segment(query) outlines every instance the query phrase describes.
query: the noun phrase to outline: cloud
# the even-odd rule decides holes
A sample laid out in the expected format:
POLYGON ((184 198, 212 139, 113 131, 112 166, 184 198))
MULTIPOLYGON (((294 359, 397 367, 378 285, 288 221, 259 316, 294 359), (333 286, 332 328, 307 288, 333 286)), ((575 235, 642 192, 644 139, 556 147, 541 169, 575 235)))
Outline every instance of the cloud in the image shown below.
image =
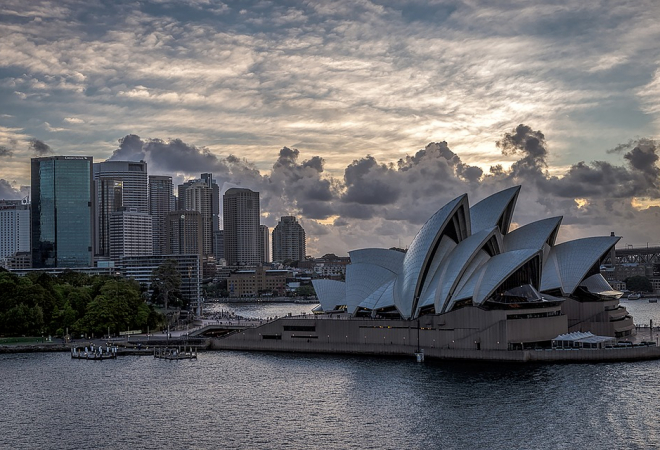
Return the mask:
POLYGON ((5 199, 5 200, 14 199, 18 199, 22 198, 21 191, 13 187, 11 183, 4 179, 0 179, 0 200, 5 199))
POLYGON ((65 117, 63 120, 68 123, 75 124, 81 124, 85 123, 85 120, 79 118, 73 117, 65 117))
POLYGON ((0 145, 0 158, 13 156, 13 152, 12 149, 6 146, 0 145))
POLYGON ((511 175, 516 176, 527 176, 531 173, 538 173, 547 167, 546 157, 548 152, 545 147, 545 136, 539 131, 534 131, 528 126, 521 124, 516 127, 514 131, 506 133, 502 139, 496 143, 497 147, 501 149, 503 155, 510 156, 520 156, 522 157, 511 166, 511 175))
MULTIPOLYGON (((536 1, 514 11, 504 2, 476 8, 465 2, 421 4, 417 2, 385 3, 336 1, 323 6, 308 2, 283 5, 277 2, 244 2, 239 6, 212 1, 178 2, 89 3, 74 0, 56 6, 41 2, 9 2, 3 11, 0 44, 3 67, 13 68, 0 78, 0 98, 25 124, 30 120, 51 124, 42 138, 80 153, 92 139, 109 142, 128 131, 143 136, 175 136, 186 142, 210 142, 209 152, 244 156, 264 171, 273 160, 262 156, 261 148, 281 148, 285 143, 312 151, 324 160, 324 170, 340 178, 347 164, 368 154, 382 161, 396 161, 402 153, 423 143, 451 138, 452 150, 461 154, 465 166, 459 176, 477 183, 487 166, 503 162, 492 146, 507 124, 532 121, 554 137, 555 150, 567 150, 578 132, 585 160, 598 158, 596 150, 624 135, 657 135, 657 109, 657 48, 648 45, 660 36, 650 19, 660 7, 652 3, 628 4, 606 9, 596 3, 573 10, 536 1), (649 120, 625 121, 616 119, 638 113, 642 104, 649 120), (55 125, 80 123, 82 119, 87 126, 66 130, 55 125)), ((575 162, 559 153, 553 154, 565 166, 575 162)))
POLYGON ((39 156, 44 156, 53 153, 51 147, 42 141, 35 138, 33 138, 28 141, 29 143, 29 150, 35 154, 39 156))
POLYGON ((464 163, 459 155, 452 151, 447 142, 435 142, 394 162, 379 162, 372 154, 356 159, 345 167, 342 179, 325 172, 325 159, 319 156, 302 159, 298 148, 282 147, 269 171, 260 171, 250 161, 231 155, 221 157, 211 153, 206 148, 190 145, 179 139, 144 139, 134 134, 122 138, 112 157, 148 161, 150 173, 178 173, 180 181, 211 171, 219 184, 244 186, 260 192, 263 224, 273 227, 282 215, 297 215, 324 235, 323 239, 311 241, 310 250, 331 251, 330 245, 338 245, 347 250, 351 244, 359 246, 405 246, 419 227, 432 213, 456 196, 469 192, 471 205, 493 193, 516 184, 523 184, 515 219, 517 223, 524 224, 546 216, 564 215, 565 236, 580 236, 580 229, 596 224, 618 230, 630 229, 629 218, 651 216, 641 215, 635 199, 658 199, 657 147, 654 141, 642 139, 621 145, 608 153, 622 155, 620 165, 598 160, 587 163, 582 161, 571 166, 563 176, 550 175, 547 169, 551 155, 544 133, 522 123, 504 134, 496 143, 504 155, 517 157, 507 169, 498 164, 485 173, 481 168, 464 163))
POLYGON ((399 228, 402 238, 451 197, 468 191, 472 202, 513 184, 524 183, 517 220, 523 222, 548 211, 567 211, 565 222, 576 230, 587 223, 610 226, 623 214, 639 217, 630 197, 641 203, 657 199, 657 151, 639 140, 615 153, 601 151, 630 136, 657 136, 660 129, 658 47, 660 32, 653 19, 660 14, 658 2, 629 2, 611 8, 597 2, 574 8, 535 0, 517 7, 501 1, 475 7, 471 2, 264 2, 221 3, 213 0, 136 2, 31 2, 8 0, 0 18, 0 102, 10 114, 0 118, 14 127, 8 136, 20 135, 19 146, 9 145, 0 126, 0 143, 4 149, 0 177, 26 184, 30 173, 16 162, 40 152, 23 144, 32 135, 70 154, 91 154, 97 161, 105 157, 148 161, 150 173, 172 174, 177 181, 209 171, 221 181, 261 191, 266 223, 273 224, 279 214, 294 213, 328 226, 333 242, 346 246, 365 234, 373 245, 381 243, 374 230, 390 233, 399 228), (347 234, 341 239, 329 222, 347 234))

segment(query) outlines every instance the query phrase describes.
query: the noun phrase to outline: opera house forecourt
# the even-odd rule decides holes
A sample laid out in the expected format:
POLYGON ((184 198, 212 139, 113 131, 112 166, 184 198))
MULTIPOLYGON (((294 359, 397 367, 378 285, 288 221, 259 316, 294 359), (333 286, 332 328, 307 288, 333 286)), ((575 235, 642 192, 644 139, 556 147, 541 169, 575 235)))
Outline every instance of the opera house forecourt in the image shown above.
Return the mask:
POLYGON ((389 355, 411 355, 422 352, 428 358, 516 361, 586 361, 660 358, 660 348, 650 342, 633 345, 635 329, 632 318, 618 301, 622 293, 612 289, 600 273, 600 268, 620 238, 613 236, 590 237, 557 244, 556 240, 562 217, 543 219, 509 231, 520 185, 496 193, 470 207, 467 194, 459 196, 442 207, 424 224, 405 253, 397 250, 372 248, 351 251, 345 282, 321 279, 313 281, 320 304, 313 315, 285 317, 221 338, 212 339, 211 348, 274 351, 343 353, 389 355))

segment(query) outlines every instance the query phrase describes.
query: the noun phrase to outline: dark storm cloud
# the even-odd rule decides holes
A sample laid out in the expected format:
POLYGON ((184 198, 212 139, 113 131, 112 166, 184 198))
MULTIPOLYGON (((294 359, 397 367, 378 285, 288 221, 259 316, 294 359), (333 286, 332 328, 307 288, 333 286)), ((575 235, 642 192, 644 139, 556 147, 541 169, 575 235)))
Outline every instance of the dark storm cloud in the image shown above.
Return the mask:
POLYGON ((265 188, 270 194, 299 209, 309 218, 316 219, 324 219, 336 213, 331 204, 337 195, 334 179, 322 177, 324 170, 324 161, 321 157, 315 156, 298 164, 299 150, 284 147, 279 151, 279 156, 272 169, 271 173, 266 177, 267 181, 265 188))
POLYGON ((52 153, 53 151, 50 146, 43 142, 37 139, 29 139, 29 150, 40 156, 43 156, 52 153))
POLYGON ((449 147, 446 142, 434 142, 413 154, 401 158, 394 164, 381 164, 372 155, 354 161, 345 169, 344 180, 344 194, 341 199, 343 204, 339 210, 342 216, 364 220, 374 217, 410 222, 416 224, 427 219, 428 212, 439 208, 440 197, 447 200, 478 185, 479 181, 483 176, 483 171, 479 168, 465 164, 449 147))
POLYGON ((227 172, 227 165, 205 148, 200 148, 186 144, 180 139, 163 140, 159 139, 150 139, 144 140, 136 135, 128 135, 119 140, 119 148, 114 151, 110 160, 131 160, 138 161, 143 160, 153 164, 155 170, 160 171, 184 173, 207 172, 227 172))
POLYGON ((506 133, 502 139, 496 143, 497 147, 501 149, 503 155, 511 156, 513 155, 522 157, 511 166, 511 174, 514 176, 528 176, 532 173, 538 173, 547 167, 546 159, 547 155, 547 150, 545 146, 545 138, 542 132, 532 130, 528 125, 520 124, 511 133, 506 133))
POLYGON ((643 173, 650 180, 656 183, 660 172, 660 170, 657 165, 658 159, 659 159, 656 146, 654 142, 647 139, 639 141, 635 147, 629 152, 624 155, 624 157, 630 164, 632 168, 643 173))
POLYGON ((659 159, 655 142, 648 139, 642 139, 619 145, 611 152, 622 153, 628 149, 623 155, 626 165, 617 165, 604 161, 594 161, 589 164, 582 162, 573 165, 563 177, 559 178, 554 177, 543 180, 543 185, 552 193, 560 197, 574 198, 578 197, 593 198, 628 198, 637 197, 660 198, 660 170, 657 165, 659 159))
POLYGON ((461 163, 458 163, 456 169, 457 175, 469 182, 474 183, 478 182, 481 178, 483 174, 483 170, 476 166, 472 166, 461 163))
POLYGON ((378 164, 376 159, 369 155, 366 157, 352 162, 345 170, 344 179, 346 191, 343 197, 343 201, 365 205, 384 205, 393 204, 399 197, 400 193, 399 188, 396 184, 394 178, 395 171, 383 164, 378 164))
POLYGON ((119 148, 115 150, 109 160, 138 161, 145 160, 145 153, 143 149, 144 143, 139 136, 131 134, 124 137, 118 140, 119 144, 119 148))
MULTIPOLYGON (((301 153, 297 148, 281 147, 270 171, 262 173, 248 160, 232 155, 221 157, 204 148, 190 145, 179 139, 144 139, 132 134, 123 138, 112 159, 143 158, 149 163, 150 171, 175 172, 184 176, 197 176, 202 172, 212 172, 221 186, 225 182, 246 187, 260 192, 263 223, 272 227, 282 215, 299 215, 311 229, 323 230, 326 237, 351 246, 363 239, 375 246, 382 239, 414 232, 436 211, 448 201, 468 191, 471 205, 496 192, 516 184, 523 184, 514 220, 524 225, 541 217, 563 215, 567 229, 577 230, 597 225, 618 230, 640 212, 631 205, 632 198, 658 198, 658 157, 656 144, 649 140, 638 140, 616 148, 622 159, 619 165, 604 161, 580 162, 575 164, 561 177, 550 175, 547 170, 549 153, 544 134, 522 123, 504 134, 496 144, 504 155, 519 157, 508 168, 495 164, 486 174, 481 168, 464 163, 446 142, 433 142, 421 149, 394 162, 382 163, 370 154, 347 164, 341 179, 325 174, 323 157, 315 156, 301 161, 301 153), (334 225, 326 225, 316 221, 331 219, 334 225), (379 230, 376 236, 364 236, 370 230, 379 230)), ((644 214, 644 220, 651 220, 651 214, 644 214)), ((645 224, 639 229, 650 229, 651 225, 645 224)))

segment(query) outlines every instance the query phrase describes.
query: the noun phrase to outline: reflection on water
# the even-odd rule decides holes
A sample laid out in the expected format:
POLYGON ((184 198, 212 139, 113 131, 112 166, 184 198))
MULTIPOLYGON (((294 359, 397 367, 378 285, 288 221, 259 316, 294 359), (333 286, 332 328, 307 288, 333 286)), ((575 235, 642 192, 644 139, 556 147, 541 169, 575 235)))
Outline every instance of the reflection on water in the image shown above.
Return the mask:
POLYGON ((414 360, 323 355, 231 352, 200 353, 198 360, 168 361, 145 357, 127 357, 101 362, 71 360, 68 354, 0 355, 2 382, 0 397, 5 413, 0 416, 3 433, 2 446, 9 448, 149 448, 158 449, 209 448, 341 448, 478 448, 499 449, 524 448, 648 448, 660 446, 658 419, 656 415, 658 362, 545 365, 531 365, 430 362, 418 365, 414 360))
POLYGON ((653 319, 654 326, 660 326, 660 303, 649 303, 647 298, 631 301, 622 300, 620 302, 632 316, 636 325, 649 325, 649 321, 653 319))

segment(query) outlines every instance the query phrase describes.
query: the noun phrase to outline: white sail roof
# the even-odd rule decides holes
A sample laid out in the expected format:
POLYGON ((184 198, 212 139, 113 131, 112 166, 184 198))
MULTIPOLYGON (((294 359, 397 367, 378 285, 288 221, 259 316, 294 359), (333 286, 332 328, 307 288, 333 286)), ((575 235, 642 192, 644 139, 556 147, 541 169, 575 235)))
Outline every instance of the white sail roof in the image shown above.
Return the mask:
POLYGON ((459 300, 472 298, 473 303, 478 305, 483 303, 503 282, 517 270, 532 259, 536 257, 541 258, 541 251, 530 249, 525 249, 502 253, 491 258, 478 270, 473 274, 463 288, 455 296, 455 300, 459 300))
POLYGON ((380 287, 395 279, 396 273, 375 264, 359 263, 350 263, 346 269, 346 304, 348 313, 353 314, 364 300, 380 287))
MULTIPOLYGON (((450 254, 451 252, 457 245, 452 239, 446 236, 443 236, 440 243, 438 253, 431 264, 428 272, 433 276, 427 276, 417 307, 418 310, 434 303, 439 280, 442 273, 440 265, 446 259, 445 256, 450 254)), ((441 267, 445 267, 444 263, 441 267)))
POLYGON ((324 311, 330 311, 335 310, 337 306, 346 304, 346 284, 340 281, 324 279, 314 279, 312 282, 318 299, 324 311))
POLYGON ((358 306, 366 309, 374 310, 387 307, 394 306, 392 291, 393 290, 394 280, 392 280, 385 284, 384 284, 377 289, 358 306))
POLYGON ((479 231, 466 239, 457 246, 448 258, 443 270, 441 278, 439 282, 439 287, 434 300, 437 312, 445 311, 450 296, 455 290, 458 284, 461 280, 470 263, 487 243, 491 241, 494 253, 497 254, 501 252, 502 244, 502 239, 498 227, 490 227, 492 228, 479 231))
POLYGON ((468 211, 467 195, 465 194, 451 201, 433 215, 424 225, 413 240, 404 258, 402 274, 396 280, 394 295, 395 304, 403 318, 410 318, 417 305, 423 283, 428 273, 430 262, 435 258, 443 258, 443 254, 437 254, 438 246, 444 232, 449 228, 457 241, 461 241, 470 234, 468 211))
POLYGON ((548 263, 544 264, 541 285, 541 291, 545 291, 560 288, 564 295, 571 295, 588 274, 589 270, 603 258, 618 241, 621 237, 611 236, 602 236, 579 239, 556 245, 552 248, 548 257, 548 263))
POLYGON ((520 186, 516 186, 496 193, 482 200, 470 208, 471 228, 472 233, 496 226, 499 226, 502 234, 507 234, 511 221, 517 198, 520 190, 520 186))
POLYGON ((348 252, 352 263, 364 263, 376 265, 389 270, 397 274, 401 273, 405 256, 405 253, 400 251, 388 249, 376 248, 367 248, 365 249, 355 250, 348 252))
POLYGON ((540 220, 530 223, 508 233, 504 238, 504 245, 507 251, 523 249, 528 248, 541 249, 546 242, 551 246, 555 245, 555 240, 562 220, 562 216, 540 220))
POLYGON ((347 268, 346 283, 332 280, 312 280, 323 310, 330 311, 344 305, 353 315, 360 309, 370 310, 376 315, 378 310, 395 308, 403 319, 409 319, 431 311, 440 314, 451 311, 461 300, 469 300, 476 305, 481 305, 504 285, 509 290, 528 283, 535 289, 547 293, 558 289, 564 295, 572 295, 579 285, 598 295, 613 297, 615 293, 598 273, 598 264, 620 238, 614 237, 600 237, 581 239, 556 245, 555 241, 562 219, 557 217, 537 221, 508 232, 520 187, 516 186, 494 194, 470 208, 466 195, 455 198, 440 209, 422 226, 406 253, 393 250, 373 248, 350 251, 351 263, 347 268))

